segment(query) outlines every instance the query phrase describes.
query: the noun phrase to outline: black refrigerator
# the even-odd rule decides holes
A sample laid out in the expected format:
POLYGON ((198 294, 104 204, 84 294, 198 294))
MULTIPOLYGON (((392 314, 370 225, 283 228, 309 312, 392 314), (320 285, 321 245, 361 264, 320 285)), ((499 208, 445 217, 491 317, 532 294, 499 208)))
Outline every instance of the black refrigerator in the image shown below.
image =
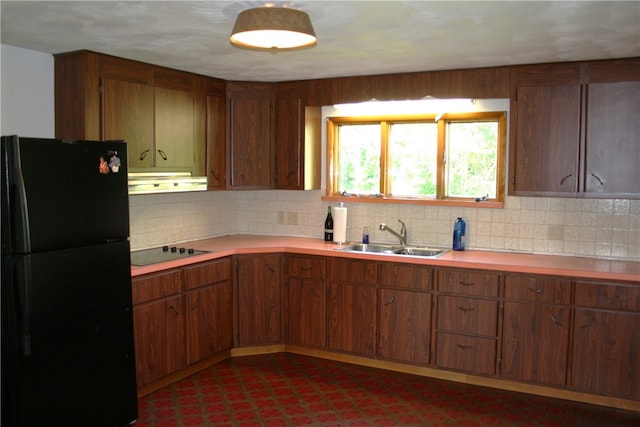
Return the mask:
POLYGON ((80 141, 2 136, 2 196, 2 345, 1 349, 2 407, 2 426, 22 427, 69 426, 111 427, 129 425, 137 419, 137 406, 130 265, 128 192, 126 144, 122 141, 80 141))

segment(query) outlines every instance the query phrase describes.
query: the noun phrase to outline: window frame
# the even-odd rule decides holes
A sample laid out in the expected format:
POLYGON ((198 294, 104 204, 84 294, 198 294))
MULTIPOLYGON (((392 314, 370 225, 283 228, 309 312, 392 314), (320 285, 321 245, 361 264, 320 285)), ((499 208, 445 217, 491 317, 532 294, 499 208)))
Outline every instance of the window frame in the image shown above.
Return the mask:
POLYGON ((337 201, 345 201, 357 198, 359 202, 426 204, 451 205, 464 205, 471 204, 475 207, 503 207, 506 185, 507 111, 485 111, 483 112, 449 113, 440 115, 430 114, 379 115, 363 116, 335 116, 327 117, 327 157, 326 194, 322 200, 337 201), (402 123, 431 122, 437 122, 437 164, 436 193, 435 197, 401 197, 385 195, 353 195, 343 194, 338 187, 339 127, 345 124, 381 124, 380 190, 389 189, 389 179, 388 175, 389 165, 388 153, 389 149, 389 124, 402 123), (478 201, 476 197, 445 197, 446 168, 444 164, 447 124, 451 122, 470 122, 489 121, 498 123, 497 171, 496 198, 478 201))

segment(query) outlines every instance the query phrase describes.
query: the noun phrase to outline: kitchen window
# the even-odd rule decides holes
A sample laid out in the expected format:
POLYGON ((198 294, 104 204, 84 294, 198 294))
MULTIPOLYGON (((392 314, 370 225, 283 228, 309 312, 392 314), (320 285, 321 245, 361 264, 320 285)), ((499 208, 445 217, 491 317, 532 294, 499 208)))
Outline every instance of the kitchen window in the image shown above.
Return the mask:
POLYGON ((504 202, 504 190, 506 135, 506 112, 474 112, 439 115, 417 115, 361 117, 328 117, 327 123, 328 171, 327 196, 356 198, 430 203, 435 202, 504 202))

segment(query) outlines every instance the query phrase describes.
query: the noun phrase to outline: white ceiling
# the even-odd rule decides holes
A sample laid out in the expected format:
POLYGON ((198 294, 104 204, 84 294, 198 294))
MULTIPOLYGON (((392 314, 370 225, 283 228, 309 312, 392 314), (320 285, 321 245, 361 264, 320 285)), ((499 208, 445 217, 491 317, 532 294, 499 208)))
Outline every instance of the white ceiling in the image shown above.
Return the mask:
POLYGON ((548 62, 640 56, 640 1, 561 1, 543 2, 503 1, 493 2, 471 1, 101 1, 3 1, 1 5, 1 43, 43 52, 56 53, 85 49, 230 80, 281 81, 316 78, 548 62), (275 53, 239 49, 231 46, 228 38, 238 12, 268 4, 302 9, 309 14, 319 40, 317 47, 305 50, 275 53))

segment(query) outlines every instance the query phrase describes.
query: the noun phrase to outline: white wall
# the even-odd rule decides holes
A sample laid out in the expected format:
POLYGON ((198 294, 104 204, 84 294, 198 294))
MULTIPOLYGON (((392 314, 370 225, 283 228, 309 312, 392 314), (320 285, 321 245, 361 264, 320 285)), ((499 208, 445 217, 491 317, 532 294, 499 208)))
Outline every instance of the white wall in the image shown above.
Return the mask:
POLYGON ((0 135, 6 135, 16 134, 22 136, 51 138, 55 135, 54 112, 54 61, 52 55, 2 44, 0 48, 1 79, 0 92, 1 101, 0 112, 1 120, 0 135))
MULTIPOLYGON (((467 244, 469 248, 536 253, 640 260, 640 200, 618 199, 575 199, 532 197, 507 197, 504 209, 459 208, 446 206, 386 205, 351 202, 346 204, 349 210, 349 238, 358 241, 363 226, 368 225, 373 242, 394 242, 393 236, 378 230, 378 223, 385 222, 392 226, 399 219, 406 221, 409 232, 408 242, 450 246, 453 222, 458 215, 467 219, 467 244)), ((235 233, 273 234, 322 238, 324 218, 328 203, 321 201, 322 191, 224 191, 130 196, 131 245, 133 250, 235 233)), ((54 133, 53 74, 53 58, 46 54, 2 45, 2 93, 2 134, 14 133, 31 136, 52 137, 54 133), (18 93, 20 102, 12 102, 18 93)))

